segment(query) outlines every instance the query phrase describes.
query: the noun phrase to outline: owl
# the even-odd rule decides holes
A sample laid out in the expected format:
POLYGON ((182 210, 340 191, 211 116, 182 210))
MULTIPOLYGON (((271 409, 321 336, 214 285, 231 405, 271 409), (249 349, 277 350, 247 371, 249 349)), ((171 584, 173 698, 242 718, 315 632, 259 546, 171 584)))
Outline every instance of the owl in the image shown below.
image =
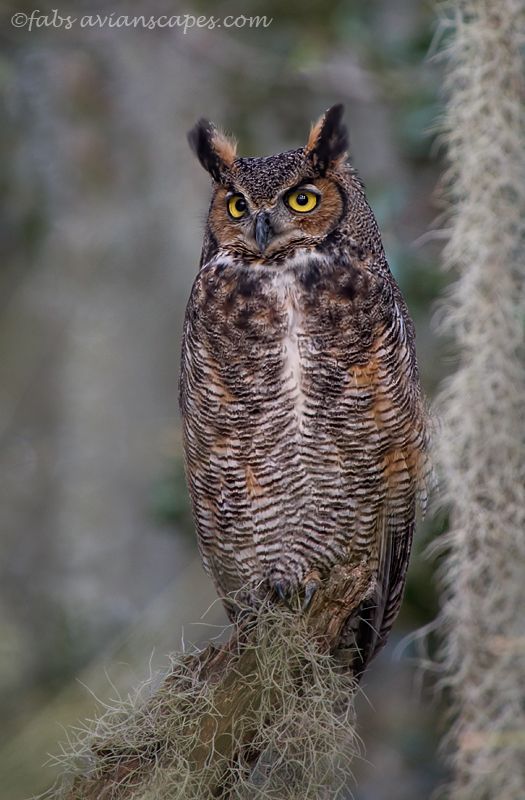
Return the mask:
POLYGON ((383 644, 400 608, 419 498, 423 497, 427 470, 426 414, 418 377, 413 326, 405 302, 387 264, 376 220, 366 199, 363 185, 347 156, 347 138, 342 105, 334 105, 312 127, 305 146, 268 157, 237 157, 235 142, 204 119, 188 133, 189 144, 213 182, 199 271, 190 294, 184 325, 180 391, 186 470, 201 556, 233 620, 246 604, 250 609, 270 597, 278 603, 298 596, 304 607, 338 562, 366 562, 375 576, 365 601, 347 627, 357 648, 362 669, 383 644))

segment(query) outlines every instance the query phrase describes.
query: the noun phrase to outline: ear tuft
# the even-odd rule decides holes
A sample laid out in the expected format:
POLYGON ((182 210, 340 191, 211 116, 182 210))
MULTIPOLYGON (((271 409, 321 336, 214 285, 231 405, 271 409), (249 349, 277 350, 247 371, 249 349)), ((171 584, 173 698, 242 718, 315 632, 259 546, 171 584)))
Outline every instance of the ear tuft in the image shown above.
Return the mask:
POLYGON ((236 141, 219 131, 211 122, 201 118, 188 133, 188 141, 192 150, 199 160, 201 164, 210 174, 217 183, 221 183, 231 168, 236 156, 236 141))
POLYGON ((342 122, 344 108, 342 104, 337 104, 327 110, 312 127, 305 150, 308 157, 312 160, 314 168, 322 175, 326 172, 328 168, 342 161, 346 155, 348 148, 348 134, 346 126, 342 122))
POLYGON ((237 142, 234 138, 217 129, 215 129, 213 144, 215 151, 220 159, 226 166, 229 170, 231 168, 236 157, 237 151, 237 142))

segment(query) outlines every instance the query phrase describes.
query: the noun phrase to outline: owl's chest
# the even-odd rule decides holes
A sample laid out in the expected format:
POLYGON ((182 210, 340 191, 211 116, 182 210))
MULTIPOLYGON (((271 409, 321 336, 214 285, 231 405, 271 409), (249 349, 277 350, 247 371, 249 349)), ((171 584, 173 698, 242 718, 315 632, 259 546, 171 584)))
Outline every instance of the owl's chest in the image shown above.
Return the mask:
POLYGON ((199 338, 204 359, 210 362, 215 383, 224 387, 224 395, 241 402, 273 403, 276 397, 290 401, 301 414, 309 397, 321 401, 325 396, 334 399, 342 394, 352 378, 352 366, 367 363, 373 343, 378 306, 370 297, 369 287, 360 275, 353 274, 349 269, 333 270, 328 276, 320 271, 307 272, 303 270, 243 271, 221 270, 217 272, 210 271, 198 291, 200 334, 199 338))
POLYGON ((321 265, 315 260, 294 268, 210 265, 202 271, 196 284, 193 299, 199 323, 222 345, 236 348, 269 343, 277 338, 312 337, 336 337, 357 338, 361 347, 380 315, 378 286, 365 271, 348 265, 321 265))

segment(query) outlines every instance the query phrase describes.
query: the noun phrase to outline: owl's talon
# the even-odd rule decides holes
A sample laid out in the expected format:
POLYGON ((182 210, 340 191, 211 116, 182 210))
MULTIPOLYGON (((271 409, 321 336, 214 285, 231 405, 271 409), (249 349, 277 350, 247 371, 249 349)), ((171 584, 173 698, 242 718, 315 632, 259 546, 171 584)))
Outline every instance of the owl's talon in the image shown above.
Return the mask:
POLYGON ((302 611, 305 612, 308 608, 314 595, 321 585, 321 578, 317 570, 315 570, 308 575, 304 585, 304 597, 302 605, 302 611))
POLYGON ((319 587, 319 583, 315 583, 311 582, 305 587, 303 603, 302 604, 302 611, 306 611, 308 608, 313 597, 315 593, 319 587))
POLYGON ((288 605, 288 596, 287 589, 288 589, 287 582, 284 580, 274 582, 273 587, 280 600, 288 605))

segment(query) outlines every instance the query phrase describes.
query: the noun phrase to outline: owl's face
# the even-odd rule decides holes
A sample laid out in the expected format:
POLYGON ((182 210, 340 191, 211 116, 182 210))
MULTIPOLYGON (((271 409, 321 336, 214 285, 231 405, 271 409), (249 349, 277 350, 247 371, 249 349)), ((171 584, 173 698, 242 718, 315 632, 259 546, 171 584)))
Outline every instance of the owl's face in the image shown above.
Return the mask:
MULTIPOLYGON (((259 197, 250 190, 251 184, 242 181, 242 174, 229 187, 221 186, 214 192, 209 218, 210 229, 220 246, 226 243, 231 247, 251 251, 255 255, 267 257, 291 244, 300 247, 327 235, 339 220, 343 206, 342 198, 336 184, 328 178, 313 178, 297 176, 297 180, 286 182, 266 197, 259 197)), ((262 167, 261 177, 265 174, 262 167)))
MULTIPOLYGON (((213 249, 248 259, 269 262, 283 254, 289 255, 301 248, 313 248, 323 242, 341 223, 348 210, 348 195, 355 173, 346 164, 347 132, 341 121, 343 109, 339 104, 328 110, 313 127, 305 147, 264 158, 240 158, 236 156, 235 142, 221 133, 209 122, 202 120, 190 131, 188 138, 192 148, 213 179, 213 192, 208 221, 208 234, 215 245, 213 249)), ((361 192, 359 181, 355 178, 356 191, 361 192)))

